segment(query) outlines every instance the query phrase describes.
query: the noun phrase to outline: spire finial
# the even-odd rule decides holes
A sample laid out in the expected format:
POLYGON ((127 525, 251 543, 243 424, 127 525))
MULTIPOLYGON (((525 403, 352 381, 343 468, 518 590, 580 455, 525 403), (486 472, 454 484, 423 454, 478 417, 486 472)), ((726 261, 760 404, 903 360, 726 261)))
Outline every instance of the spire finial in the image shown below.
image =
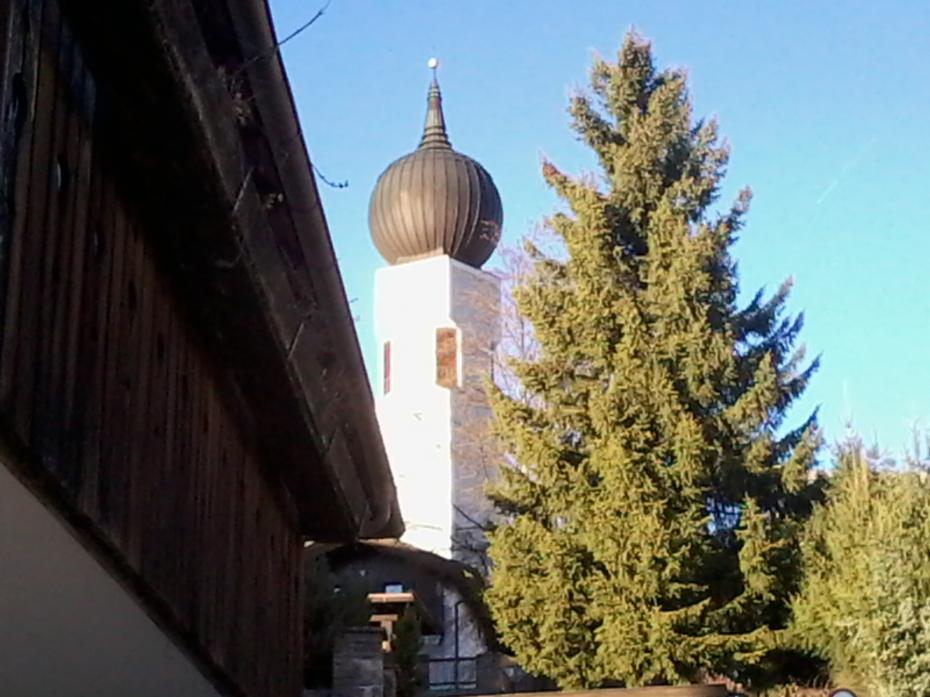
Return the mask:
POLYGON ((433 56, 427 63, 428 67, 432 70, 433 76, 428 94, 428 106, 423 135, 420 142, 419 149, 439 148, 446 149, 452 149, 447 136, 442 108, 442 99, 437 77, 438 60, 433 56))

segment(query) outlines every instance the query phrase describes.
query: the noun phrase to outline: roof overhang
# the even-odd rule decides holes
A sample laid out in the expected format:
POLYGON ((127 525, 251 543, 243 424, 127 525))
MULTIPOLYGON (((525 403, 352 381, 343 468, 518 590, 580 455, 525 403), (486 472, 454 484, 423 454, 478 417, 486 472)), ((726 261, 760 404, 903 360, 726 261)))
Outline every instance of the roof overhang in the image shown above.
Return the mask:
POLYGON ((229 396, 246 403, 273 473, 280 478, 294 505, 301 531, 312 540, 342 540, 399 535, 403 528, 359 345, 280 54, 265 0, 126 0, 89 3, 61 0, 98 73, 107 78, 100 91, 118 103, 107 126, 113 142, 149 179, 150 200, 140 202, 158 234, 157 244, 213 350, 230 369, 229 396))

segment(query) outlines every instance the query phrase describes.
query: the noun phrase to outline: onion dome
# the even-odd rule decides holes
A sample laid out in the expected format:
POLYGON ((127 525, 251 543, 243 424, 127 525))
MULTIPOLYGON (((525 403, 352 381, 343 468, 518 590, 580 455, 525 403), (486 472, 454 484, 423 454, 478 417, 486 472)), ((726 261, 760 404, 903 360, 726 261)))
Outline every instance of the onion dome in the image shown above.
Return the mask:
POLYGON ((445 254, 478 269, 492 254, 500 238, 503 213, 499 193, 489 173, 476 161, 452 149, 446 131, 439 86, 435 74, 435 60, 430 60, 434 73, 428 94, 428 107, 423 134, 418 149, 390 164, 379 178, 371 198, 369 209, 369 224, 374 245, 390 265, 424 257, 445 254))

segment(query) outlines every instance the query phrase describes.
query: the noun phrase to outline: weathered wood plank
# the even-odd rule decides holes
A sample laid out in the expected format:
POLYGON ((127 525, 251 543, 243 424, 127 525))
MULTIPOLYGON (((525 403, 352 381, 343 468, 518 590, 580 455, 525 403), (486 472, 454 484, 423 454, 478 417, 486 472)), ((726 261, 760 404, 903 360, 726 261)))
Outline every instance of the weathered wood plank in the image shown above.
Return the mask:
POLYGON ((108 281, 108 298, 103 341, 106 347, 104 363, 102 367, 103 379, 101 436, 99 485, 100 521, 122 549, 126 544, 119 524, 125 491, 125 478, 120 466, 119 455, 121 449, 124 409, 121 404, 121 388, 118 367, 125 351, 123 335, 124 326, 121 313, 123 279, 126 265, 127 217, 118 187, 118 183, 114 182, 114 219, 110 234, 111 248, 110 271, 108 281))
MULTIPOLYGON (((6 239, 0 210, 0 290, 3 318, 0 340, 0 419, 17 434, 36 464, 108 548, 117 550, 153 604, 223 669, 244 694, 273 697, 296 693, 300 657, 292 655, 300 640, 299 540, 257 442, 254 421, 219 357, 210 352, 161 253, 158 238, 165 233, 146 216, 140 185, 158 187, 161 182, 145 180, 145 165, 115 145, 112 107, 118 96, 85 59, 79 33, 73 35, 55 0, 16 1, 20 14, 0 6, 0 40, 17 26, 23 29, 19 45, 0 46, 0 102, 8 106, 15 75, 22 86, 24 115, 7 179, 11 196, 6 239), (11 262, 4 278, 2 259, 11 262)), ((9 122, 0 122, 0 145, 11 139, 9 122)))
POLYGON ((3 149, 3 207, 0 234, 0 253, 2 257, 3 285, 2 342, 0 346, 0 410, 10 414, 15 396, 15 358, 20 299, 19 291, 22 260, 25 248, 24 232, 26 219, 24 214, 32 173, 32 149, 41 39, 42 2, 26 5, 9 3, 5 11, 10 12, 7 49, 4 54, 3 149))
POLYGON ((190 342, 184 340, 178 366, 179 377, 177 419, 184 427, 178 429, 177 436, 178 445, 175 450, 180 467, 178 481, 181 487, 185 487, 184 495, 178 499, 178 513, 175 523, 175 531, 180 541, 178 553, 178 597, 184 601, 180 611, 188 615, 192 612, 192 607, 187 590, 196 583, 193 573, 195 559, 189 533, 191 528, 192 512, 190 491, 193 485, 193 473, 198 463, 194 455, 193 444, 196 438, 195 411, 191 396, 192 385, 199 385, 192 372, 196 364, 196 358, 190 342))
MULTIPOLYGON (((105 360, 106 348, 103 335, 106 310, 110 249, 108 232, 114 208, 112 182, 104 176, 104 165, 95 154, 91 170, 88 213, 79 317, 76 374, 80 386, 75 395, 76 427, 75 442, 78 462, 81 469, 81 485, 79 501, 80 507, 95 519, 99 514, 100 435, 102 415, 102 367, 105 360)), ((98 121, 95 116, 92 131, 96 139, 98 121)))
POLYGON ((45 2, 40 17, 36 17, 39 36, 35 84, 30 126, 32 131, 28 185, 18 190, 16 199, 17 221, 13 232, 14 246, 21 242, 22 248, 13 253, 17 260, 16 276, 18 288, 14 291, 18 296, 14 306, 10 307, 5 320, 11 330, 8 335, 12 343, 9 355, 3 362, 5 367, 2 390, 13 430, 23 443, 30 443, 35 394, 36 348, 39 329, 39 308, 41 285, 41 267, 47 198, 52 172, 50 165, 53 134, 57 71, 54 67, 61 25, 59 11, 56 2, 45 2))
POLYGON ((114 434, 115 446, 111 451, 113 471, 120 495, 114 499, 114 515, 113 524, 121 541, 121 545, 129 560, 135 543, 135 532, 131 525, 131 513, 130 508, 133 503, 135 484, 135 464, 130 457, 134 383, 138 376, 137 337, 137 322, 130 308, 137 300, 137 280, 134 276, 138 262, 137 255, 141 253, 140 225, 131 206, 124 195, 122 199, 127 202, 121 206, 124 219, 122 230, 123 246, 121 257, 120 276, 116 281, 117 301, 113 306, 115 310, 116 332, 113 338, 118 347, 113 363, 114 386, 111 398, 114 418, 108 420, 119 435, 114 434))
POLYGON ((33 446, 45 466, 54 471, 58 461, 49 452, 57 425, 54 420, 54 412, 50 409, 51 347, 56 309, 54 302, 62 258, 68 246, 63 218, 64 189, 66 185, 60 154, 66 145, 68 116, 66 95, 72 67, 73 51, 72 36, 66 25, 56 16, 58 36, 56 43, 44 43, 42 53, 43 73, 54 73, 54 86, 48 99, 49 126, 42 144, 48 150, 43 150, 39 164, 44 162, 45 184, 44 199, 36 198, 29 200, 37 225, 30 233, 46 240, 48 245, 33 247, 36 285, 23 304, 29 314, 34 316, 33 325, 36 332, 22 354, 31 371, 32 379, 33 417, 31 423, 39 425, 31 433, 33 446))
MULTIPOLYGON (((190 488, 184 500, 184 513, 181 518, 188 536, 186 550, 184 574, 185 583, 190 583, 194 572, 193 568, 199 552, 199 538, 190 533, 198 530, 200 497, 198 492, 203 485, 203 469, 200 465, 206 454, 205 434, 206 430, 206 406, 209 396, 206 390, 200 389, 205 377, 205 366, 192 354, 188 371, 190 386, 188 398, 191 415, 188 421, 190 428, 189 459, 191 466, 187 468, 185 480, 190 488)), ((192 611, 201 611, 201 594, 198 587, 190 596, 189 605, 192 611)), ((190 346, 191 353, 196 354, 195 347, 190 346)))
MULTIPOLYGON (((138 276, 137 289, 138 293, 136 314, 139 319, 138 359, 134 369, 136 373, 136 400, 133 429, 139 441, 129 447, 134 470, 134 503, 140 510, 135 514, 134 543, 138 548, 140 568, 144 576, 156 572, 160 555, 168 553, 161 541, 163 528, 167 523, 166 518, 170 515, 160 503, 161 483, 164 472, 160 459, 160 450, 163 444, 163 425, 157 414, 157 407, 161 394, 160 377, 161 363, 155 359, 160 342, 160 324, 162 315, 169 310, 164 306, 160 278, 149 257, 149 252, 143 235, 137 251, 143 268, 138 276)), ((170 594, 162 591, 158 594, 170 605, 170 594)))
MULTIPOLYGON (((210 516, 213 493, 213 472, 217 458, 217 452, 219 445, 219 419, 216 389, 211 385, 207 393, 207 403, 205 409, 207 428, 205 436, 205 452, 198 471, 199 487, 199 507, 196 528, 198 544, 198 555, 205 560, 205 572, 209 575, 216 551, 212 548, 209 533, 210 516)), ((210 628, 213 624, 213 598, 210 593, 204 593, 199 596, 199 608, 201 619, 198 634, 204 638, 210 635, 210 628)))
MULTIPOLYGON (((0 7, 0 44, 6 47, 5 52, 0 52, 0 131, 0 150, 4 155, 0 160, 0 362, 2 357, 4 319, 6 315, 7 280, 16 207, 15 202, 17 191, 17 174, 30 164, 29 157, 23 157, 23 145, 30 140, 31 130, 25 128, 29 114, 27 87, 35 78, 29 74, 29 68, 34 68, 35 62, 27 57, 31 44, 38 44, 32 40, 28 8, 21 3, 5 2, 0 7)), ((3 373, 0 369, 0 379, 3 373)))
POLYGON ((86 310, 83 304, 84 300, 85 274, 89 243, 89 229, 94 196, 93 157, 93 122, 96 93, 94 80, 86 65, 80 60, 82 76, 78 107, 80 120, 77 136, 78 148, 73 186, 74 194, 73 250, 70 275, 66 288, 67 320, 61 350, 64 355, 63 382, 61 395, 63 437, 65 441, 61 456, 71 463, 67 487, 76 495, 83 487, 80 449, 78 444, 79 416, 77 412, 78 394, 85 386, 81 379, 79 360, 81 353, 81 330, 86 310))
MULTIPOLYGON (((7 2, 0 5, 0 45, 5 46, 5 51, 0 53, 0 105, 7 107, 11 102, 11 95, 13 79, 21 63, 24 37, 24 23, 25 14, 23 5, 11 2, 7 2)), ((2 118, 4 124, 0 130, 4 130, 8 127, 7 118, 2 118)))
MULTIPOLYGON (((148 435, 145 460, 148 471, 146 478, 148 492, 143 498, 151 508, 146 527, 142 532, 144 540, 142 566, 143 574, 164 586, 163 569, 165 556, 171 552, 165 549, 162 540, 166 539, 166 532, 170 530, 170 513, 158 504, 168 487, 164 450, 166 429, 164 400, 166 328, 171 310, 165 295, 164 280, 156 275, 153 279, 151 301, 147 309, 151 314, 152 325, 147 352, 151 384, 148 401, 145 406, 148 435)), ((177 613, 178 609, 168 593, 161 593, 177 613)))
POLYGON ((145 292, 145 249, 142 233, 142 226, 130 216, 132 221, 127 242, 127 275, 123 289, 122 307, 123 321, 126 328, 126 350, 120 370, 120 377, 125 414, 123 420, 124 443, 119 456, 125 463, 126 480, 125 485, 125 506, 121 520, 126 547, 126 556, 131 566, 138 571, 141 567, 142 527, 141 499, 147 473, 138 460, 145 456, 138 446, 143 441, 144 425, 140 422, 146 406, 144 390, 147 383, 146 370, 139 370, 139 366, 143 365, 146 349, 143 345, 144 317, 140 310, 145 292))
MULTIPOLYGON (((245 542, 242 525, 243 509, 244 504, 242 486, 244 469, 249 466, 248 454, 244 449, 234 453, 233 467, 229 471, 227 478, 230 504, 227 517, 229 522, 226 531, 227 541, 227 552, 224 564, 229 568, 237 568, 242 546, 245 542)), ((238 632, 239 598, 242 576, 238 576, 225 585, 225 618, 224 631, 227 636, 235 636, 238 632)), ((223 659, 228 664, 236 665, 239 659, 238 647, 240 639, 227 642, 223 659)))
POLYGON ((43 211, 44 217, 40 227, 31 233, 45 239, 48 245, 33 250, 37 255, 34 268, 37 272, 35 291, 28 298, 27 311, 35 316, 36 333, 31 346, 26 350, 27 360, 33 372, 33 423, 38 424, 32 434, 33 447, 42 459, 44 466, 51 470, 59 464, 51 452, 53 438, 58 426, 51 405, 51 381, 54 368, 52 343, 56 311, 55 301, 63 255, 67 253, 68 242, 65 232, 65 222, 62 208, 65 180, 61 152, 66 147, 68 115, 65 84, 70 80, 72 55, 72 36, 63 22, 59 28, 57 44, 53 47, 50 43, 43 50, 43 72, 56 75, 56 84, 48 106, 51 121, 44 155, 47 186, 43 200, 33 199, 29 205, 43 211))
POLYGON ((72 458, 62 457, 66 434, 64 415, 69 385, 64 373, 69 349, 64 343, 68 328, 69 295, 73 273, 78 189, 76 171, 81 151, 81 137, 84 120, 81 101, 85 71, 79 49, 67 25, 63 23, 58 68, 61 75, 56 103, 55 184, 51 195, 56 201, 59 244, 47 251, 42 309, 47 315, 43 322, 42 342, 43 364, 48 367, 40 370, 37 385, 38 411, 46 413, 37 417, 43 424, 40 448, 44 459, 57 470, 61 481, 71 495, 75 494, 76 469, 72 458))
MULTIPOLYGON (((182 482, 188 464, 181 461, 177 453, 178 433, 187 426, 180 421, 177 409, 177 394, 179 354, 185 338, 182 324, 176 315, 172 315, 166 329, 164 359, 164 383, 158 387, 164 392, 165 426, 164 461, 165 473, 163 497, 167 504, 169 518, 168 534, 184 534, 176 527, 183 508, 182 497, 170 494, 175 482, 182 482)), ((183 579, 182 575, 183 561, 177 553, 166 558, 166 589, 175 597, 183 597, 183 579)))

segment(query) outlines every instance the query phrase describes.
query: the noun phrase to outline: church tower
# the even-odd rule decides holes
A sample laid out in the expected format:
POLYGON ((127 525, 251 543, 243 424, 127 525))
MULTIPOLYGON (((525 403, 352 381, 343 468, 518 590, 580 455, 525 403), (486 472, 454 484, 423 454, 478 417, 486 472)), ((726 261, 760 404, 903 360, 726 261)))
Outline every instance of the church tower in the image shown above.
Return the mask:
POLYGON ((483 383, 492 373, 495 347, 499 339, 499 280, 481 269, 501 238, 502 204, 492 177, 478 162, 452 149, 446 130, 435 60, 430 61, 434 74, 428 93, 425 127, 417 150, 393 162, 380 176, 370 201, 369 223, 374 244, 389 265, 377 271, 375 285, 375 327, 379 349, 380 385, 376 385, 377 411, 406 527, 403 540, 419 548, 479 566, 485 541, 482 530, 492 515, 483 484, 494 476, 494 461, 486 449, 486 430, 490 414, 483 383))

